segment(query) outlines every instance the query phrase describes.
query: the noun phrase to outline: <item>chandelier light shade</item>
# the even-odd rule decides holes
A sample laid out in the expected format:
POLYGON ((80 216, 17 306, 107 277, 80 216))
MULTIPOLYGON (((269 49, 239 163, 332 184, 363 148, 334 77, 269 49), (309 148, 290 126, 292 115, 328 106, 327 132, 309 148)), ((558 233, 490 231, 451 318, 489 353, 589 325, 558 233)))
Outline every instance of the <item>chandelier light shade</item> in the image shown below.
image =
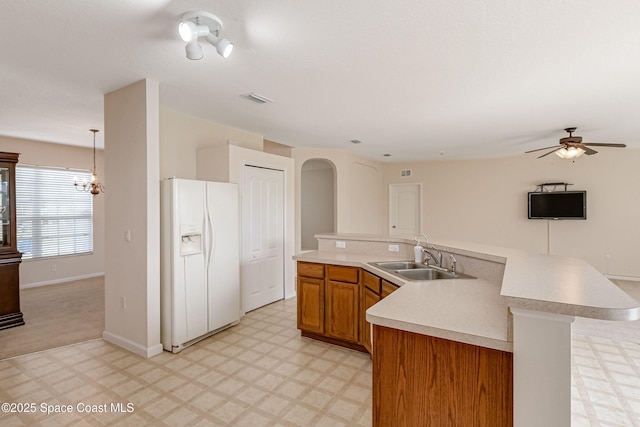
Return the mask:
POLYGON ((187 58, 193 60, 199 60, 204 56, 202 48, 198 41, 202 37, 215 47, 218 53, 225 59, 229 57, 233 49, 233 45, 229 40, 219 37, 223 27, 223 23, 218 17, 208 12, 196 11, 191 11, 182 15, 181 20, 178 26, 178 30, 180 37, 186 44, 185 49, 187 58))
POLYGON ((77 191, 90 192, 94 196, 98 195, 102 191, 104 193, 105 189, 104 185, 97 180, 96 163, 96 147, 95 143, 96 133, 100 131, 96 129, 89 129, 93 134, 93 168, 91 178, 91 182, 88 182, 84 179, 82 183, 79 183, 77 177, 74 177, 74 186, 77 191))

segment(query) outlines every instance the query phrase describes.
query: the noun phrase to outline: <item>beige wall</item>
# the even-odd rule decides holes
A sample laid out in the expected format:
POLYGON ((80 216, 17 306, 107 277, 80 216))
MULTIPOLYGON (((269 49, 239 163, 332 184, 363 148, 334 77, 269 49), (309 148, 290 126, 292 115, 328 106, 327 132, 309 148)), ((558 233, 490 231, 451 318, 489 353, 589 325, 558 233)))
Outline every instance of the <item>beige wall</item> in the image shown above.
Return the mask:
POLYGON ((292 156, 295 160, 296 176, 296 251, 301 250, 301 169, 305 161, 312 159, 324 159, 330 161, 334 166, 336 173, 336 231, 340 233, 349 233, 353 232, 378 234, 386 232, 386 226, 380 214, 382 173, 380 164, 354 155, 342 150, 295 148, 292 151, 292 156))
POLYGON ((163 351, 160 342, 160 288, 159 151, 159 84, 153 81, 143 80, 104 95, 105 131, 105 162, 110 188, 106 201, 105 314, 105 328, 103 338, 145 357, 150 357, 163 351))
POLYGON ((582 157, 573 162, 552 155, 542 159, 525 155, 502 159, 384 164, 382 216, 388 223, 388 185, 392 183, 418 182, 423 184, 423 216, 424 232, 432 239, 444 238, 471 241, 509 247, 520 248, 535 252, 556 254, 583 258, 603 273, 615 276, 640 277, 640 265, 637 244, 640 239, 638 216, 640 209, 640 167, 640 150, 601 149, 597 155, 582 157), (567 182, 575 184, 570 189, 587 191, 587 220, 553 221, 527 219, 527 192, 536 190, 536 185, 543 182, 567 182), (399 176, 402 169, 412 169, 412 176, 407 178, 399 176))
MULTIPOLYGON (((105 226, 104 205, 104 194, 94 197, 94 218, 93 241, 94 249, 93 254, 87 255, 55 257, 38 260, 23 261, 20 267, 20 287, 27 287, 64 282, 71 280, 104 274, 104 230, 105 226), (51 271, 54 264, 56 271, 51 271)), ((90 170, 93 165, 92 149, 52 143, 5 137, 0 136, 0 151, 20 153, 19 164, 61 167, 90 170)), ((104 183, 108 190, 109 185, 105 178, 104 163, 104 153, 101 149, 96 152, 96 165, 99 179, 104 183)), ((87 130, 87 141, 91 141, 91 133, 87 130)), ((71 182, 68 191, 75 191, 71 182)))
POLYGON ((160 109, 160 178, 175 177, 185 179, 196 179, 196 150, 203 147, 220 146, 226 145, 229 141, 233 144, 246 148, 262 151, 263 147, 263 137, 257 134, 240 130, 201 119, 168 109, 160 109))
POLYGON ((305 190, 301 192, 301 246, 302 250, 310 250, 318 248, 318 242, 314 235, 321 233, 331 233, 335 231, 335 185, 334 178, 335 172, 332 165, 325 161, 325 165, 319 165, 313 161, 313 166, 307 167, 310 163, 309 161, 302 165, 301 182, 301 187, 305 190))

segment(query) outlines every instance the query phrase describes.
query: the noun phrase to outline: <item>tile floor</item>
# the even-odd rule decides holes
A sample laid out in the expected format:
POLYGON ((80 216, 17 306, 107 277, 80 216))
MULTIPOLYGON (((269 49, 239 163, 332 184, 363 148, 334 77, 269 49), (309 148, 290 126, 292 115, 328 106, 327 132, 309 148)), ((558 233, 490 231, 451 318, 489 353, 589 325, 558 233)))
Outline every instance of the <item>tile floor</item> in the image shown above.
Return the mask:
POLYGON ((612 340, 597 337, 574 335, 572 341, 572 426, 640 426, 640 344, 612 340))
MULTIPOLYGON (((37 425, 132 425, 177 426, 188 425, 217 426, 365 426, 371 425, 371 361, 368 355, 300 337, 295 324, 296 300, 279 302, 249 313, 239 325, 186 349, 178 355, 166 353, 150 359, 144 359, 103 341, 98 340, 0 361, 0 401, 21 404, 35 404, 34 412, 17 414, 0 411, 0 426, 37 425), (42 404, 50 405, 54 411, 71 404, 71 413, 45 414, 42 404), (106 413, 80 412, 86 407, 97 410, 106 409, 106 413), (111 404, 121 404, 120 412, 111 409, 111 404)), ((640 346, 598 338, 576 336, 574 340, 573 395, 573 426, 640 426, 640 346)))

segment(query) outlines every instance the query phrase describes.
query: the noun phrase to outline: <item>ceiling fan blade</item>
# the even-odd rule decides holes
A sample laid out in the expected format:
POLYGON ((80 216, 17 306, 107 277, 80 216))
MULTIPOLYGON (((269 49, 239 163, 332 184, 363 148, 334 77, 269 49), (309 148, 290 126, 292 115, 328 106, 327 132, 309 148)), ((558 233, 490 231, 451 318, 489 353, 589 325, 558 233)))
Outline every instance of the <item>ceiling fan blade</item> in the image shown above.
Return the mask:
POLYGON ((583 145, 585 144, 580 144, 582 149, 584 150, 586 155, 590 155, 597 154, 597 151, 592 149, 585 146, 583 145))
MULTIPOLYGON (((538 157, 538 159, 539 159, 555 152, 565 147, 562 146, 560 147, 558 147, 553 150, 538 157)), ((551 147, 546 147, 549 148, 551 147)))
POLYGON ((597 146, 608 147, 625 148, 626 146, 626 144, 611 143, 582 143, 582 145, 589 146, 597 146))
MULTIPOLYGON (((551 146, 549 147, 548 147, 537 149, 526 151, 525 154, 528 153, 544 150, 551 149, 551 148, 555 148, 558 146, 551 146)), ((557 148, 561 148, 563 147, 559 147, 557 148)))

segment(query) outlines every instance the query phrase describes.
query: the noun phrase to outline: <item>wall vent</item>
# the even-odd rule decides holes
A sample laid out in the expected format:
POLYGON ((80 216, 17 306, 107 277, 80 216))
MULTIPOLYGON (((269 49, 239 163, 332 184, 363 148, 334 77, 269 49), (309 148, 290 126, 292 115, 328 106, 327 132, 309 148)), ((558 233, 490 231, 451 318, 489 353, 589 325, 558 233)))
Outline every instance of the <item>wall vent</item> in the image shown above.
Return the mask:
POLYGON ((261 95, 252 92, 246 94, 242 94, 241 97, 243 97, 249 100, 257 103, 262 104, 273 102, 272 100, 261 95))
POLYGON ((404 177, 410 177, 412 173, 412 171, 408 169, 409 170, 402 170, 401 172, 401 176, 404 177))

